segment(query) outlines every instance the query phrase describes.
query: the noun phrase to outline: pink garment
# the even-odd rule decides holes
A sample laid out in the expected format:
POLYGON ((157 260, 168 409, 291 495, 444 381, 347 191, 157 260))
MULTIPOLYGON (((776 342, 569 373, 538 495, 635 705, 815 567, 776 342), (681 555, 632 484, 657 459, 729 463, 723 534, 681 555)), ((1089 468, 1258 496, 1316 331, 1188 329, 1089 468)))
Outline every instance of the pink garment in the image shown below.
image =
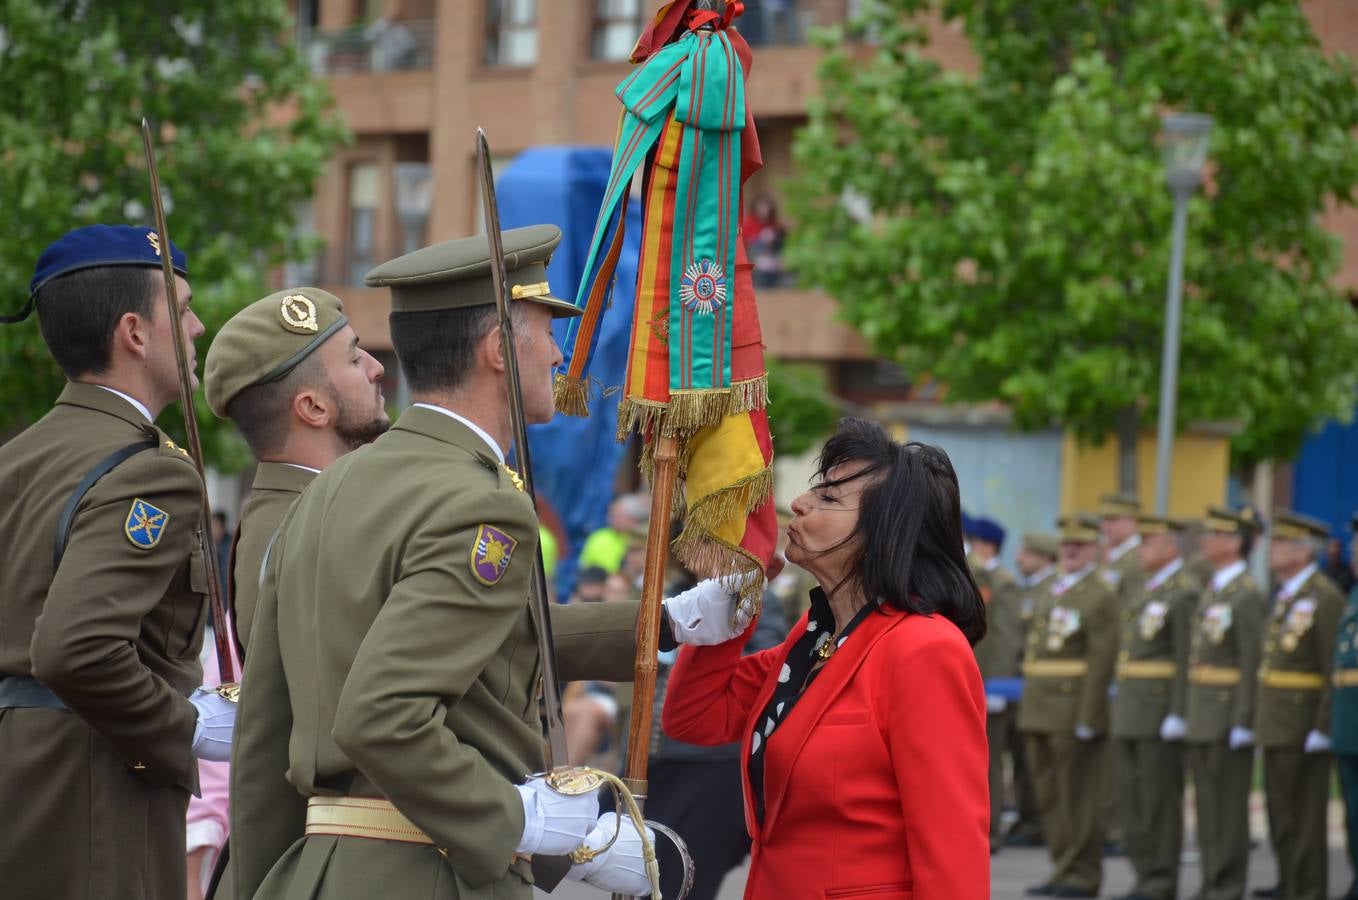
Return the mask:
MULTIPOLYGON (((227 842, 229 825, 229 763, 198 760, 201 796, 191 797, 186 818, 187 853, 191 854, 200 849, 208 848, 202 868, 205 889, 219 854, 227 842)), ((216 687, 220 682, 215 656, 213 631, 210 626, 205 632, 203 650, 200 656, 204 672, 203 686, 216 687)), ((241 671, 241 665, 235 658, 234 646, 231 652, 237 673, 241 671)))

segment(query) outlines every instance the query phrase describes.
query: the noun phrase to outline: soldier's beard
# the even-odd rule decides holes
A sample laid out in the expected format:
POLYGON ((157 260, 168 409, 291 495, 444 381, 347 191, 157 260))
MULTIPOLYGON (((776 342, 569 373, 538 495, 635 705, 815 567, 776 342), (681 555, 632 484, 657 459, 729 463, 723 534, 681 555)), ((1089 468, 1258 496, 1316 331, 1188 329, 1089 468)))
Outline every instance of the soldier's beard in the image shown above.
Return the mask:
POLYGON ((336 434, 347 449, 351 451, 371 442, 388 430, 391 424, 385 410, 380 409, 376 414, 360 419, 358 414, 354 413, 344 400, 332 391, 332 396, 339 409, 338 419, 335 428, 336 434))

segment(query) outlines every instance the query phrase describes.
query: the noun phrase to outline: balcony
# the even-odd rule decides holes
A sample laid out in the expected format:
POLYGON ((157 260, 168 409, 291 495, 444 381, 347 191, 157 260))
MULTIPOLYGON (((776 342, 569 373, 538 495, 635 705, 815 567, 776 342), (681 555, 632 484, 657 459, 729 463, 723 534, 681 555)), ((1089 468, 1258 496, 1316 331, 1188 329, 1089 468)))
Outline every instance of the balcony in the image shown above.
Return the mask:
POLYGON ((390 72, 432 69, 434 59, 436 24, 433 20, 405 21, 390 21, 380 19, 371 23, 334 30, 306 29, 299 34, 298 42, 314 73, 321 75, 334 75, 376 72, 390 72))

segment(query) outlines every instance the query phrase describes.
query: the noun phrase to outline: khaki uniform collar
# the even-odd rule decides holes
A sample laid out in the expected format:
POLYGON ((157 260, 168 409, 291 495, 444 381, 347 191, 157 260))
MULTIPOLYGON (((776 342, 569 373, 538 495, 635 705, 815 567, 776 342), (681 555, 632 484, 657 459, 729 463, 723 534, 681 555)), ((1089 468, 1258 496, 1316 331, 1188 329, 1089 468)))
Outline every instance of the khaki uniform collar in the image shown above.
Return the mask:
POLYGON ((159 434, 154 424, 146 421, 137 409, 117 394, 96 385, 76 382, 68 382, 57 399, 57 403, 90 409, 116 417, 143 431, 159 434))
POLYGON ((391 429, 423 435, 463 449, 489 464, 492 469, 498 470, 501 465, 484 439, 459 420, 434 410, 413 406, 402 413, 391 429))
POLYGON ((275 462, 259 462, 251 490, 273 490, 300 494, 316 476, 314 472, 285 463, 275 462))

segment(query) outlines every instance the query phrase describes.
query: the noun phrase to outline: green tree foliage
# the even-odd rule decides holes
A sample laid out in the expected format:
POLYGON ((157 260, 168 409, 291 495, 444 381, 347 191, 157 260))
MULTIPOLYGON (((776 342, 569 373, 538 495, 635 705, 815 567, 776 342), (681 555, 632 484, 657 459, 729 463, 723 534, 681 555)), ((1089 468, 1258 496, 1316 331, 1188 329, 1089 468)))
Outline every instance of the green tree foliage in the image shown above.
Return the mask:
MULTIPOLYGON (((153 0, 71 0, 35 3, 25 0, 0 0, 0 208, 6 217, 0 241, 0 304, 8 313, 23 306, 36 259, 46 245, 70 229, 92 223, 153 222, 139 126, 147 116, 157 131, 157 158, 172 239, 188 253, 195 306, 211 332, 235 310, 265 293, 267 269, 308 249, 293 231, 296 207, 306 199, 336 145, 348 137, 324 85, 315 80, 288 35, 292 25, 286 0, 153 0)), ((0 328, 0 433, 25 426, 49 409, 63 382, 31 317, 26 323, 0 328)), ((217 427, 199 392, 198 414, 209 460, 231 467, 245 462, 233 429, 217 427)), ((168 409, 160 424, 175 428, 175 417, 168 409)), ((209 338, 197 343, 201 369, 209 338)))
POLYGON ((824 372, 818 366, 770 360, 768 361, 770 422, 774 432, 775 447, 778 454, 797 455, 816 448, 833 432, 842 412, 835 400, 826 388, 824 372))
POLYGON ((1243 458, 1288 457, 1317 420, 1353 413, 1358 316, 1332 282, 1340 257, 1339 243, 1317 220, 1328 203, 1352 204, 1358 177, 1358 84, 1352 59, 1325 55, 1298 4, 1289 0, 875 0, 859 34, 831 33, 820 75, 822 92, 794 146, 798 177, 789 190, 795 228, 788 257, 803 279, 828 291, 878 352, 947 383, 951 401, 1004 400, 1025 428, 1061 422, 1088 439, 1101 439, 1116 427, 1119 410, 1138 409, 1143 426, 1155 419, 1172 206, 1156 144, 1162 111, 1192 109, 1215 117, 1206 183, 1190 204, 1178 417, 1241 422, 1235 448, 1243 458), (932 11, 963 28, 980 63, 973 73, 944 70, 921 54, 928 40, 919 16, 932 11))

